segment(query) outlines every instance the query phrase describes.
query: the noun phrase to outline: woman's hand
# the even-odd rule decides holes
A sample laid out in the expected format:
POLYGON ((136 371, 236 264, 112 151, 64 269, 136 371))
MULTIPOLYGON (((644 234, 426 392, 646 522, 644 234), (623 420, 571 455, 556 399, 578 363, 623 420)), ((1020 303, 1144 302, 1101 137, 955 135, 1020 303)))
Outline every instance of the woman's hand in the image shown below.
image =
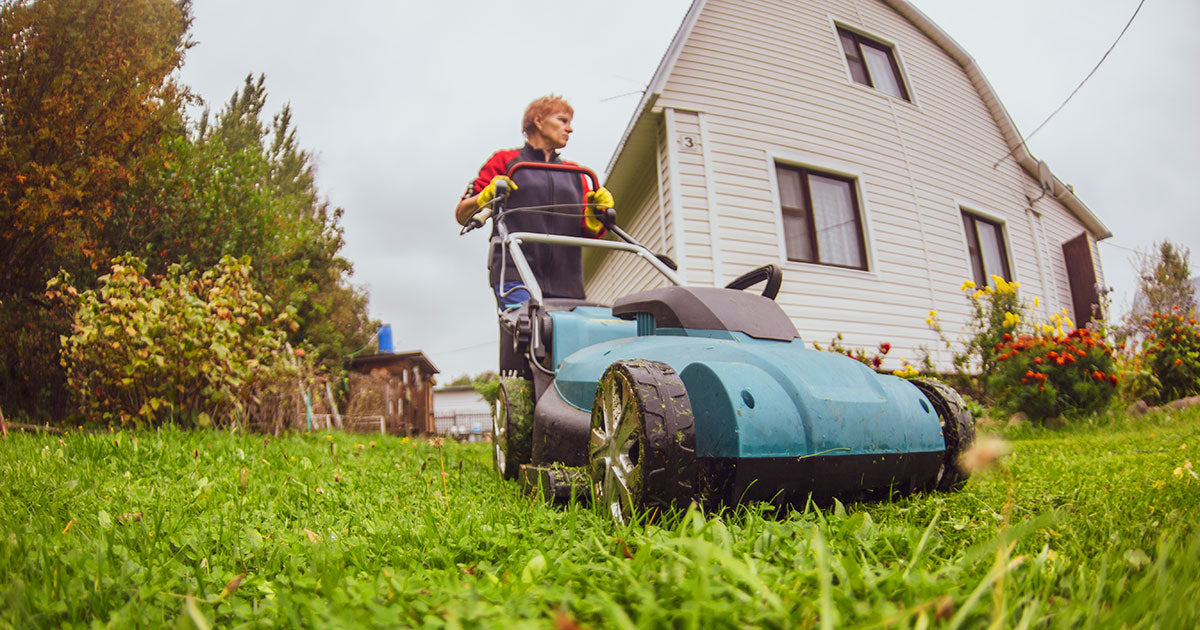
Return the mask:
MULTIPOLYGON (((496 175, 489 183, 476 197, 476 205, 481 208, 491 201, 495 196, 496 186, 497 182, 502 181, 507 183, 509 190, 516 191, 518 186, 508 177, 504 175, 496 175)), ((611 199, 611 195, 608 197, 611 199)))

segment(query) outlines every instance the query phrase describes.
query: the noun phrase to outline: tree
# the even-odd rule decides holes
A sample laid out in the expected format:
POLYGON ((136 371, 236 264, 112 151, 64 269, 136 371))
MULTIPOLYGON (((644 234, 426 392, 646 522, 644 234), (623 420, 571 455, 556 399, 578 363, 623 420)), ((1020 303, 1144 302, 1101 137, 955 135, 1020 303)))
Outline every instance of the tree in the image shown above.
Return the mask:
POLYGON ((353 266, 339 254, 344 242, 340 220, 344 210, 333 207, 318 194, 311 154, 299 148, 289 106, 284 106, 268 125, 262 117, 267 96, 264 76, 249 76, 215 117, 206 112, 197 123, 194 133, 173 140, 169 156, 128 195, 121 221, 113 223, 112 240, 126 239, 125 251, 140 251, 153 259, 149 270, 160 274, 172 260, 200 267, 213 265, 224 255, 253 255, 257 288, 280 304, 297 308, 297 326, 291 333, 291 341, 297 345, 302 341, 317 351, 319 362, 328 369, 339 370, 347 354, 365 344, 375 326, 367 316, 367 295, 347 282, 353 266))
POLYGON ((70 314, 54 312, 41 295, 47 281, 63 268, 82 281, 92 280, 118 252, 102 236, 123 195, 163 151, 163 138, 182 126, 181 105, 188 93, 171 78, 190 43, 186 36, 191 20, 189 0, 15 0, 0 4, 0 170, 0 390, 5 408, 57 410, 63 381, 54 350, 59 335, 66 333, 70 314))
POLYGON ((1180 311, 1186 314, 1194 312, 1196 307, 1195 289, 1190 280, 1189 250, 1178 246, 1168 240, 1164 240, 1156 244, 1154 254, 1138 254, 1138 287, 1130 312, 1126 315, 1118 333, 1120 340, 1134 335, 1152 319, 1153 314, 1180 311))
POLYGON ((374 325, 367 316, 365 293, 348 282, 352 265, 339 253, 344 243, 340 219, 343 213, 318 195, 311 154, 300 149, 287 105, 267 123, 263 117, 266 95, 264 76, 249 77, 212 121, 207 111, 199 121, 190 121, 182 105, 194 99, 170 78, 189 46, 190 0, 0 0, 0 141, 0 405, 58 418, 68 384, 56 353, 59 339, 71 333, 71 312, 55 311, 42 294, 48 280, 64 270, 86 291, 119 255, 133 254, 145 263, 148 277, 162 276, 177 263, 184 271, 209 268, 226 256, 252 256, 252 284, 279 309, 295 309, 288 333, 292 345, 313 348, 322 366, 337 371, 348 353, 365 343, 374 325))
POLYGON ((1189 250, 1178 246, 1165 239, 1157 245, 1158 258, 1145 257, 1139 271, 1139 293, 1145 301, 1146 308, 1151 312, 1155 311, 1164 312, 1178 306, 1181 311, 1192 312, 1196 307, 1195 290, 1190 280, 1189 250))
POLYGON ((162 149, 163 136, 181 125, 180 104, 186 93, 171 77, 189 44, 185 36, 191 21, 190 3, 164 0, 22 0, 5 6, 0 12, 0 104, 0 285, 7 291, 39 292, 60 267, 99 269, 116 254, 99 238, 121 195, 162 149))

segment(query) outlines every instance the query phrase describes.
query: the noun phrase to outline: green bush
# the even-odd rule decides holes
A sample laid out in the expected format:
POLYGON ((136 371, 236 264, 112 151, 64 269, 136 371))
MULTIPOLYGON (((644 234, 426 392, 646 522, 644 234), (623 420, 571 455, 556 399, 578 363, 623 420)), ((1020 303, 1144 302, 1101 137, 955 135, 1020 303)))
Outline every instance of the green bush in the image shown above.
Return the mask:
POLYGON ((1154 312, 1144 326, 1142 346, 1142 360, 1147 378, 1146 397, 1157 404, 1200 393, 1200 333, 1197 329, 1197 320, 1181 313, 1178 307, 1174 307, 1171 313, 1154 312))
POLYGON ((1102 410, 1113 401, 1119 381, 1113 350, 1104 340, 1095 336, 1088 329, 1077 329, 1063 336, 1060 326, 1046 335, 1045 328, 1037 335, 1026 334, 1015 337, 1006 333, 994 348, 997 354, 996 368, 989 378, 989 389, 995 394, 997 406, 1008 412, 1022 411, 1035 419, 1086 414, 1102 410))
POLYGON ((291 310, 275 314, 269 299, 254 289, 248 259, 223 258, 220 263, 198 275, 175 265, 154 282, 145 276, 145 264, 137 257, 125 256, 115 260, 110 273, 99 278, 99 289, 77 292, 66 273, 48 282, 47 296, 75 304, 72 333, 61 338, 63 367, 78 410, 89 422, 154 425, 173 420, 187 427, 250 421, 247 413, 273 394, 291 393, 299 376, 308 369, 304 349, 290 350, 283 327, 296 327, 291 310))

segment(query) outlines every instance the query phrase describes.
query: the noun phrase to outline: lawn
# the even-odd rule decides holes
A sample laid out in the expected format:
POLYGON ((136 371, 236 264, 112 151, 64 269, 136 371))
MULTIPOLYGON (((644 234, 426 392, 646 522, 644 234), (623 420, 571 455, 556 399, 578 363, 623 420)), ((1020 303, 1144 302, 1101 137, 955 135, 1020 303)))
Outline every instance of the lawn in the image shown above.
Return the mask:
POLYGON ((1187 463, 1200 452, 1200 408, 1119 419, 1054 432, 1030 428, 1003 431, 1013 453, 956 493, 898 497, 894 501, 778 511, 761 504, 715 514, 695 510, 619 527, 584 506, 556 508, 535 503, 492 473, 488 445, 427 442, 380 436, 312 433, 282 437, 179 431, 10 435, 0 446, 0 627, 322 626, 743 628, 748 627, 1196 627, 1200 622, 1200 482, 1187 463))

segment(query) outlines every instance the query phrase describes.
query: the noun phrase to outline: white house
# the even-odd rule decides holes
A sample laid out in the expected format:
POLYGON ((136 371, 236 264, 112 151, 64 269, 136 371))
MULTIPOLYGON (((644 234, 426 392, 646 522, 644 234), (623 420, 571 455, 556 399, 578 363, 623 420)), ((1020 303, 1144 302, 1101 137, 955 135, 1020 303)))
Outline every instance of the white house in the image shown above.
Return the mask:
MULTIPOLYGON (((1088 319, 1101 275, 1095 242, 1112 235, 1087 206, 1024 147, 1013 123, 969 54, 905 0, 695 0, 635 111, 609 165, 606 184, 618 201, 619 224, 646 244, 675 258, 688 284, 720 286, 764 263, 782 266, 785 281, 777 299, 807 341, 824 342, 843 332, 848 346, 872 347, 885 340, 913 360, 918 346, 938 346, 924 319, 936 309, 948 334, 960 330, 970 314, 960 287, 968 278, 983 284, 991 274, 1020 282, 1025 298, 1039 297, 1044 312, 1066 309, 1080 325, 1088 319)), ((647 266, 621 254, 588 251, 584 260, 588 297, 606 302, 632 291, 662 285, 647 266)), ((945 367, 948 353, 933 355, 945 367)))
POLYGON ((433 389, 434 429, 437 434, 453 433, 458 434, 491 433, 491 407, 472 385, 451 385, 433 389))

